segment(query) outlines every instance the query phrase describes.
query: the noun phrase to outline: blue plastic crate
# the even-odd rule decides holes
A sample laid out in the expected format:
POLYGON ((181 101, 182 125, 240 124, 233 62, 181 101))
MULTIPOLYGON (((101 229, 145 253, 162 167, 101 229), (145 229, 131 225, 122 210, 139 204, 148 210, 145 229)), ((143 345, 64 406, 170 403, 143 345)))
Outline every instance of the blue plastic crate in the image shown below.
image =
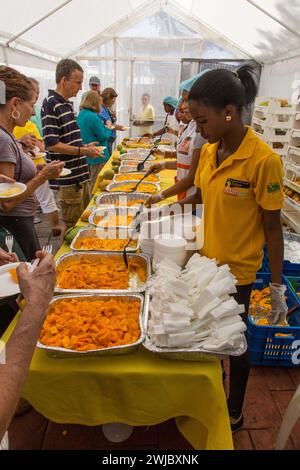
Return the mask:
POLYGON ((287 277, 287 278, 292 288, 296 293, 300 293, 300 277, 290 276, 287 277))
MULTIPOLYGON (((291 261, 285 260, 284 259, 283 266, 283 274, 286 276, 293 276, 297 277, 300 276, 300 264, 294 263, 289 262, 291 261)), ((267 245, 265 245, 264 250, 264 259, 263 257, 262 265, 259 271, 259 272, 270 273, 269 260, 268 261, 267 245)))
MULTIPOLYGON (((295 306, 298 308, 289 316, 289 321, 290 327, 270 326, 260 326, 255 324, 249 315, 247 319, 247 330, 246 334, 248 343, 248 347, 250 355, 250 361, 252 365, 275 366, 294 367, 298 365, 292 363, 292 355, 295 351, 293 342, 300 339, 300 300, 292 288, 287 278, 283 275, 283 281, 287 288, 286 294, 287 298, 287 302, 289 309, 295 306)), ((269 285, 270 279, 270 274, 266 273, 257 273, 257 278, 252 289, 260 290, 269 285)))

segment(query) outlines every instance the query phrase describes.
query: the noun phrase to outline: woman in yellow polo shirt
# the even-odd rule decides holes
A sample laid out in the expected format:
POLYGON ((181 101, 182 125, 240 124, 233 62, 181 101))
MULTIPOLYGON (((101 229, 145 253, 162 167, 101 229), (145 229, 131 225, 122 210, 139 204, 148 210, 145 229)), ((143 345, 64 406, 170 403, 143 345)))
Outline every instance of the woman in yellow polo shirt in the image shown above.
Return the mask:
MULTIPOLYGON (((257 92, 257 88, 251 67, 245 65, 235 72, 223 69, 211 70, 197 80, 189 94, 190 111, 197 125, 197 131, 209 142, 202 147, 199 164, 195 177, 196 194, 180 203, 204 203, 204 245, 201 253, 211 258, 216 258, 220 265, 227 263, 238 281, 236 299, 240 303, 245 305, 244 322, 247 316, 252 285, 263 259, 263 247, 267 241, 272 283, 270 287, 274 322, 285 319, 287 310, 282 283, 283 237, 280 219, 280 210, 283 205, 284 197, 282 188, 283 170, 279 156, 248 127, 243 124, 242 117, 243 108, 253 102, 257 92)), ((242 410, 250 367, 248 352, 243 355, 230 358, 230 391, 228 401, 228 407, 233 431, 240 429, 243 424, 242 410)))

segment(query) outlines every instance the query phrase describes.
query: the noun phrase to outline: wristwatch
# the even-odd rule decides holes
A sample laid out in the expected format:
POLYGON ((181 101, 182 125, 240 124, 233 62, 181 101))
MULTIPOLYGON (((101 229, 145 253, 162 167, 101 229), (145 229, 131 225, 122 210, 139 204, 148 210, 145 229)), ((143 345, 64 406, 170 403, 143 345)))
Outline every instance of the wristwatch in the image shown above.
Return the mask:
POLYGON ((165 197, 162 192, 158 194, 160 195, 159 196, 161 201, 165 199, 165 197))

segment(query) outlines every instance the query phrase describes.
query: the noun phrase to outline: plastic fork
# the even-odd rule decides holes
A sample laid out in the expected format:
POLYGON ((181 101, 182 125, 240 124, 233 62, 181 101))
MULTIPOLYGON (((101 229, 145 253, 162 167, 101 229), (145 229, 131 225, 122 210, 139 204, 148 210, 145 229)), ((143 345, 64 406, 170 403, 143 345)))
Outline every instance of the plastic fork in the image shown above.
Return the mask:
POLYGON ((14 243, 13 236, 11 235, 6 235, 5 240, 6 245, 8 250, 8 253, 12 253, 13 243, 14 243))
MULTIPOLYGON (((39 264, 40 260, 39 258, 36 258, 32 264, 30 268, 30 272, 33 272, 39 264)), ((42 251, 45 253, 47 253, 51 254, 52 252, 52 245, 47 245, 42 247, 42 251)))

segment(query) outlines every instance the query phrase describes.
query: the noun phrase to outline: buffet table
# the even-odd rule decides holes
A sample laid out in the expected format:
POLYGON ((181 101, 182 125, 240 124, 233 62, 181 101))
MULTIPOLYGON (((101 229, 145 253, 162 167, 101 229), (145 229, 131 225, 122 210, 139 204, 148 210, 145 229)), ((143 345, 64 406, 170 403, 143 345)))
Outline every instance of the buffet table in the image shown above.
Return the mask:
MULTIPOLYGON (((123 356, 89 357, 72 359, 56 359, 48 357, 45 351, 36 349, 23 391, 22 396, 29 401, 36 410, 52 421, 59 423, 70 423, 94 426, 110 422, 122 422, 135 426, 154 425, 174 417, 180 431, 195 449, 232 449, 233 447, 225 395, 222 383, 220 362, 198 362, 172 361, 157 356, 140 347, 134 354, 123 356)), ((163 189, 173 184, 175 171, 163 171, 161 175, 161 184, 163 189)), ((16 318, 4 335, 3 340, 7 340, 15 325, 16 318)), ((59 256, 70 249, 65 243, 56 255, 59 256)))

